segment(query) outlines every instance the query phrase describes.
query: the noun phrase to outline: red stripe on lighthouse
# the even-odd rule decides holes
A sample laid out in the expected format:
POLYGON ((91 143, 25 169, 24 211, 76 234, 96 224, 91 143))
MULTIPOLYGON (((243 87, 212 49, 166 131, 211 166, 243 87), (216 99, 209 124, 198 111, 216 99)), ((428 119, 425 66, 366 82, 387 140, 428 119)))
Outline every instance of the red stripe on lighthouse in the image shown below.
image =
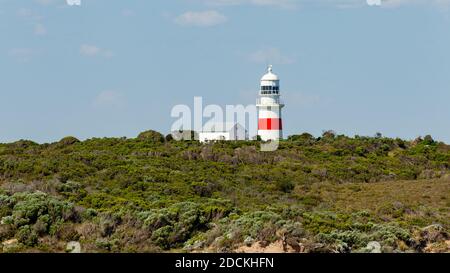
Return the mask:
POLYGON ((258 129, 261 130, 282 130, 282 120, 279 118, 260 118, 258 122, 258 129))

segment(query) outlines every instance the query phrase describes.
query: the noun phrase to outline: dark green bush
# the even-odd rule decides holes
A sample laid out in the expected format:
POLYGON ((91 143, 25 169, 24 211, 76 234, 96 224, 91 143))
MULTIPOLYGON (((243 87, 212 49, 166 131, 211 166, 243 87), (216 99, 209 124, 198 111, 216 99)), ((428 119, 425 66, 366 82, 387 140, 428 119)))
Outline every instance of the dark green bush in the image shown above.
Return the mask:
POLYGON ((20 227, 16 235, 19 242, 27 246, 35 246, 38 242, 38 236, 36 232, 28 225, 25 225, 20 227))
POLYGON ((284 179, 280 179, 282 180, 276 181, 276 183, 277 189, 285 193, 289 193, 295 188, 295 184, 289 180, 284 179))
POLYGON ((161 133, 151 130, 147 131, 146 131, 139 134, 137 138, 140 140, 144 140, 154 142, 164 142, 164 137, 161 133))
POLYGON ((67 136, 69 137, 65 137, 61 139, 58 143, 61 147, 63 147, 75 144, 80 142, 81 141, 76 138, 71 136, 67 136))

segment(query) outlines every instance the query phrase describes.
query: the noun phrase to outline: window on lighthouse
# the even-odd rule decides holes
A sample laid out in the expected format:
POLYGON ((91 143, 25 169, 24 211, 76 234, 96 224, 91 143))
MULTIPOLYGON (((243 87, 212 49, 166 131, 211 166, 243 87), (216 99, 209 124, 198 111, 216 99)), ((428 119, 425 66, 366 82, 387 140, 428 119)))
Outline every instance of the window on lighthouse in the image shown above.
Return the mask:
POLYGON ((277 86, 261 86, 261 91, 259 92, 263 95, 266 95, 279 94, 279 87, 277 86))
POLYGON ((275 94, 279 94, 279 87, 277 86, 261 86, 261 94, 265 95, 266 94, 270 94, 268 95, 275 94))

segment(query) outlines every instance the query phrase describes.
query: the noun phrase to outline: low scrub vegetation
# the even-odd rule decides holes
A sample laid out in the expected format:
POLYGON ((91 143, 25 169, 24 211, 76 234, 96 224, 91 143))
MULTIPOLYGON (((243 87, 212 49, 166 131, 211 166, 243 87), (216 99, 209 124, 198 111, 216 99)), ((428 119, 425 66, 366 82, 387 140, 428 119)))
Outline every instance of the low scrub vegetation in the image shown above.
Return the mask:
POLYGON ((373 137, 348 137, 329 131, 317 138, 309 134, 294 135, 281 142, 278 150, 273 152, 259 152, 259 141, 241 142, 220 142, 205 144, 190 140, 176 141, 173 135, 166 136, 154 131, 145 131, 135 139, 119 138, 97 138, 81 141, 73 137, 67 137, 55 143, 39 144, 24 140, 0 145, 0 252, 64 252, 69 241, 81 242, 83 252, 138 252, 193 251, 232 252, 245 245, 250 246, 257 244, 263 247, 281 241, 284 251, 311 252, 369 252, 379 245, 382 252, 449 252, 450 178, 450 146, 434 140, 429 136, 410 141, 382 137, 380 133, 373 137))

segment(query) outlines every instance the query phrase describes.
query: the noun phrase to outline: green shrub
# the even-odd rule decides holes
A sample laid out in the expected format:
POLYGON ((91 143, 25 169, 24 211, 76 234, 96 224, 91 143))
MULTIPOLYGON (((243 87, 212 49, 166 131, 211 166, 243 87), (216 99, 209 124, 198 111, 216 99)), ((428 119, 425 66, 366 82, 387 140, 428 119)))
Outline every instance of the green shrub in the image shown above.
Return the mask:
POLYGON ((27 246, 35 246, 38 242, 38 236, 34 230, 28 225, 25 225, 20 227, 16 235, 19 242, 27 246))
POLYGON ((0 195, 0 199, 2 216, 1 220, 8 230, 10 235, 15 233, 18 241, 27 246, 35 246, 38 242, 38 238, 47 234, 52 235, 62 222, 67 221, 76 220, 77 218, 73 205, 64 201, 60 201, 42 192, 36 192, 32 193, 25 192, 21 193, 17 193, 12 196, 0 195))
POLYGON ((146 131, 139 134, 137 138, 140 140, 144 140, 154 142, 164 142, 165 138, 164 137, 161 133, 151 130, 147 131, 146 131))
POLYGON ((78 143, 80 143, 80 139, 79 141, 77 138, 70 136, 66 137, 65 137, 61 139, 58 143, 59 146, 64 147, 78 143))
POLYGON ((190 202, 183 202, 172 205, 168 208, 156 209, 139 213, 139 217, 143 220, 144 226, 148 228, 152 233, 152 239, 156 245, 166 249, 178 246, 187 241, 196 230, 200 230, 206 227, 209 219, 208 215, 202 209, 200 205, 190 202))
POLYGON ((315 140, 314 136, 308 133, 303 133, 299 135, 292 135, 288 137, 288 140, 291 141, 298 141, 304 143, 311 143, 315 141, 315 140))
POLYGON ((166 142, 170 142, 174 140, 173 136, 171 135, 173 134, 169 134, 165 136, 165 140, 166 142))
POLYGON ((357 248, 366 246, 369 241, 371 241, 369 236, 365 233, 355 230, 347 230, 343 231, 335 230, 329 233, 319 233, 318 236, 319 241, 330 244, 340 244, 344 243, 350 247, 354 247, 357 248))
POLYGON ((215 183, 209 182, 194 182, 191 184, 192 190, 193 188, 194 193, 202 197, 211 197, 214 191, 218 190, 219 188, 215 183))
POLYGON ((13 197, 5 195, 0 195, 0 219, 7 216, 11 214, 16 201, 13 197))
POLYGON ((295 188, 295 184, 289 180, 283 179, 276 182, 277 189, 285 193, 289 193, 295 188))
POLYGON ((67 220, 76 218, 74 209, 72 204, 53 198, 42 192, 37 192, 33 193, 18 193, 12 196, 18 200, 14 207, 12 214, 15 226, 19 227, 23 225, 34 224, 41 216, 45 216, 49 218, 48 221, 50 224, 61 220, 67 220))

